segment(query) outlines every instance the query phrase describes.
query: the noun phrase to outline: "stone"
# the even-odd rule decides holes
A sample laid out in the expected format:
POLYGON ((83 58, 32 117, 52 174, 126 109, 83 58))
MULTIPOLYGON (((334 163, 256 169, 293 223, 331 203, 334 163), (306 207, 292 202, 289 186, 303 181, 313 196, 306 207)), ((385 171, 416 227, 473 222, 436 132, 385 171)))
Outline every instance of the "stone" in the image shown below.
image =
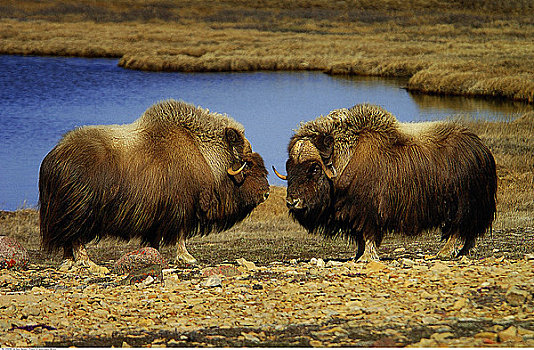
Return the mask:
POLYGON ((254 262, 247 261, 246 259, 242 258, 236 260, 239 265, 244 267, 248 270, 250 271, 252 270, 256 270, 257 268, 254 262))
POLYGON ((426 316, 422 318, 422 323, 426 325, 432 325, 437 323, 438 321, 437 319, 431 316, 426 316))
POLYGON ((228 277, 232 277, 237 276, 242 274, 242 273, 237 267, 230 265, 221 265, 219 266, 214 267, 210 267, 203 269, 202 270, 202 276, 207 277, 207 276, 216 275, 220 275, 228 277))
POLYGON ((470 264, 471 262, 471 261, 468 257, 464 255, 464 257, 463 255, 459 261, 461 264, 470 264))
POLYGON ((426 299, 430 300, 436 298, 436 295, 426 292, 428 291, 423 290, 420 294, 420 296, 422 299, 426 299))
POLYGON ((457 300, 452 307, 453 310, 460 310, 464 308, 467 304, 468 300, 465 298, 461 298, 457 300))
POLYGON ((5 236, 0 236, 0 269, 15 269, 26 268, 29 262, 29 258, 27 250, 15 239, 11 237, 5 236))
POLYGON ((405 258, 403 258, 402 260, 401 258, 400 264, 401 262, 401 266, 406 267, 410 267, 414 266, 415 262, 413 260, 405 258))
POLYGON ((474 337, 478 339, 489 339, 493 341, 497 341, 498 339, 498 334, 493 332, 489 332, 485 331, 485 332, 476 333, 474 337))
POLYGON ((431 335, 431 339, 433 339, 439 342, 443 342, 446 339, 455 337, 454 336, 454 334, 450 332, 446 332, 442 333, 435 333, 431 335))
POLYGON ((435 339, 422 338, 418 343, 412 344, 413 347, 435 347, 438 345, 435 339))
POLYGON ((222 282, 221 278, 217 275, 212 275, 208 277, 202 284, 203 287, 211 288, 216 287, 220 287, 222 286, 222 282))
POLYGON ((530 330, 520 327, 518 327, 517 330, 517 334, 521 336, 530 338, 534 338, 534 331, 530 330))
POLYGON ((511 286, 507 291, 505 295, 505 298, 508 303, 512 306, 520 306, 524 304, 525 304, 530 295, 530 293, 526 291, 521 289, 517 286, 511 286))
POLYGON ((122 284, 127 285, 131 285, 144 282, 145 285, 148 285, 157 280, 163 283, 163 275, 161 266, 156 264, 132 270, 128 275, 122 282, 122 284), (145 282, 149 277, 150 277, 149 281, 145 282))
POLYGON ((372 261, 368 263, 367 263, 365 267, 365 270, 369 272, 377 272, 384 271, 388 269, 388 266, 380 262, 376 261, 372 261))
POLYGON ((498 332, 498 337, 501 342, 510 341, 515 341, 522 340, 522 337, 518 336, 518 331, 516 327, 514 326, 510 326, 510 327, 502 331, 498 332))
POLYGON ((532 260, 534 260, 534 253, 530 253, 532 254, 525 254, 525 259, 529 261, 532 260))
POLYGON ((141 283, 142 284, 145 286, 147 286, 153 283, 156 280, 150 275, 146 277, 141 283))
POLYGON ((325 267, 326 263, 325 262, 322 258, 321 258, 317 259, 317 261, 316 266, 320 268, 321 268, 325 267))
POLYGON ((250 341, 254 343, 259 343, 260 341, 260 339, 253 333, 246 333, 242 332, 241 334, 245 339, 246 340, 250 341))
POLYGON ((144 247, 144 248, 124 254, 120 259, 116 261, 113 267, 113 272, 120 274, 129 273, 133 271, 155 265, 160 266, 160 271, 169 267, 165 260, 159 252, 159 251, 151 247, 144 247))
POLYGON ((309 343, 310 346, 316 348, 320 348, 324 347, 322 342, 317 340, 310 340, 309 343))
POLYGON ((326 264, 325 267, 336 267, 343 266, 343 262, 333 260, 329 260, 326 264))

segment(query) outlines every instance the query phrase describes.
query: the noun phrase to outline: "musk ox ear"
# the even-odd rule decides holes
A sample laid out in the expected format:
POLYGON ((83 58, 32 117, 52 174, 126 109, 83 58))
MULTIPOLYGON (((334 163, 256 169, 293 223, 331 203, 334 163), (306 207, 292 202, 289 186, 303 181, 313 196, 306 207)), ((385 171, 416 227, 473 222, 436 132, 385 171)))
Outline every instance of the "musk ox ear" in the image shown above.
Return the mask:
POLYGON ((235 129, 229 127, 225 129, 225 137, 232 150, 232 151, 236 152, 240 155, 243 155, 244 148, 245 144, 243 136, 235 129))
POLYGON ((320 155, 323 160, 329 161, 332 155, 334 146, 334 138, 330 135, 325 135, 321 134, 315 138, 314 143, 318 150, 320 155))

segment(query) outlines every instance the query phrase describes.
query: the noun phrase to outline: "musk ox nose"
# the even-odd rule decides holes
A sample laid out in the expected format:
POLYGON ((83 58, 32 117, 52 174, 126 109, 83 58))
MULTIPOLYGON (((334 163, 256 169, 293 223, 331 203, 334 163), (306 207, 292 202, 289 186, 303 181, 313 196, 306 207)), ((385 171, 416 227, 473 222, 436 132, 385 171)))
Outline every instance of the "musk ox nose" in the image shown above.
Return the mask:
POLYGON ((295 199, 291 197, 287 197, 286 200, 286 204, 289 209, 299 209, 300 207, 301 200, 298 198, 295 199))
POLYGON ((270 193, 268 190, 265 194, 264 192, 263 199, 264 201, 267 200, 270 194, 270 193))

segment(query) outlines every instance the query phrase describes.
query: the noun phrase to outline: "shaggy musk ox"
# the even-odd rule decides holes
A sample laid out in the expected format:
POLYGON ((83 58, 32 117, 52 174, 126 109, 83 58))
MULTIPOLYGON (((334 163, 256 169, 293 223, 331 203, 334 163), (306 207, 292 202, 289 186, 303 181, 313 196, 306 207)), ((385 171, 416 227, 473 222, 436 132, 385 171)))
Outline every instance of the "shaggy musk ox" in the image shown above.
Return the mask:
POLYGON ((416 235, 427 229, 439 228, 446 243, 438 254, 441 258, 453 254, 458 237, 464 244, 458 255, 466 254, 474 246, 475 240, 490 228, 495 215, 497 181, 494 157, 476 135, 455 122, 409 123, 398 123, 395 117, 380 107, 364 104, 347 109, 339 109, 302 125, 291 138, 288 148, 289 158, 286 163, 287 177, 277 174, 288 181, 286 202, 291 215, 310 232, 330 236, 343 235, 355 240, 358 246, 356 256, 361 261, 378 260, 376 249, 380 244, 384 234, 389 232, 416 235))
POLYGON ((41 165, 39 178, 40 230, 43 248, 49 252, 63 248, 65 259, 89 261, 84 245, 93 240, 108 236, 129 240, 135 237, 157 249, 160 244, 174 244, 178 241, 177 258, 189 263, 197 262, 185 249, 185 239, 227 229, 245 218, 255 207, 266 199, 269 193, 266 170, 261 157, 252 151, 249 141, 245 138, 243 126, 229 117, 181 102, 169 100, 153 105, 133 124, 119 125, 86 126, 69 132, 44 159, 41 165))

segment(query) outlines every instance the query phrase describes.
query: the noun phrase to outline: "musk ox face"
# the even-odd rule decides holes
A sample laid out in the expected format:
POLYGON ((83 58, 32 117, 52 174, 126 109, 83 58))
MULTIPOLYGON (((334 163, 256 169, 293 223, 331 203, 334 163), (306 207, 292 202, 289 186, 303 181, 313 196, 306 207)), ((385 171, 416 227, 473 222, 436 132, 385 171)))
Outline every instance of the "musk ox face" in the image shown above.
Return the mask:
POLYGON ((243 155, 243 163, 240 168, 241 170, 235 175, 231 176, 232 180, 237 188, 237 194, 243 206, 253 208, 266 200, 269 195, 269 184, 267 178, 267 172, 262 158, 258 153, 253 152, 243 155))
POLYGON ((333 184, 332 180, 336 176, 336 172, 329 159, 331 152, 332 143, 330 139, 322 139, 321 142, 312 143, 310 140, 291 140, 289 148, 289 158, 286 164, 288 186, 287 191, 286 204, 290 211, 290 214, 305 227, 312 230, 330 208, 333 189, 333 184))
POLYGON ((294 159, 289 159, 286 164, 288 187, 287 191, 286 204, 290 211, 294 213, 302 211, 309 211, 324 206, 328 206, 331 188, 332 183, 322 168, 320 162, 312 160, 308 160, 301 163, 295 163, 294 159))

